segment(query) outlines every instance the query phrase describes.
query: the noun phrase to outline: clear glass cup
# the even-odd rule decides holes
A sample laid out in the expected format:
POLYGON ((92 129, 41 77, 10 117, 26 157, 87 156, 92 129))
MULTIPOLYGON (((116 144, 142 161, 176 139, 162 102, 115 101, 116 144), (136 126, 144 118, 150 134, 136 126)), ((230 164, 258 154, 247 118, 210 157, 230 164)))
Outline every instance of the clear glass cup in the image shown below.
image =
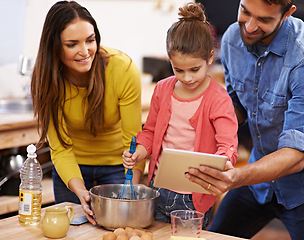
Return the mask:
POLYGON ((175 210, 170 213, 171 217, 171 234, 174 236, 195 237, 200 237, 201 232, 203 223, 204 215, 203 213, 197 211, 185 210, 175 210))

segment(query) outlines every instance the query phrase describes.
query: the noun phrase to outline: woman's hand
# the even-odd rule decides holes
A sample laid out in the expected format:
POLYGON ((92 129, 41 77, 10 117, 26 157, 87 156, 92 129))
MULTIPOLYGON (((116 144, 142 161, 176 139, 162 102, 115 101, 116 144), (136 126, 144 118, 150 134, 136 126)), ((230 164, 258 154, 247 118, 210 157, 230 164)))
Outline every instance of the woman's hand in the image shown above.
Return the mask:
POLYGON ((127 150, 124 151, 122 156, 123 158, 123 164, 125 168, 130 169, 131 169, 138 165, 138 163, 147 157, 147 151, 145 147, 139 144, 136 147, 136 151, 132 154, 127 150))
POLYGON ((77 195, 80 200, 82 207, 86 215, 86 216, 90 223, 93 223, 91 224, 95 225, 97 224, 93 217, 94 214, 90 207, 91 196, 90 195, 89 191, 85 190, 81 190, 83 191, 80 191, 79 195, 77 195))
POLYGON ((90 207, 91 196, 90 195, 89 191, 87 191, 87 190, 84 183, 81 179, 77 178, 74 178, 70 180, 68 184, 70 189, 76 194, 80 201, 84 212, 85 212, 86 216, 90 223, 91 223, 94 225, 98 224, 97 223, 93 218, 94 214, 90 207))

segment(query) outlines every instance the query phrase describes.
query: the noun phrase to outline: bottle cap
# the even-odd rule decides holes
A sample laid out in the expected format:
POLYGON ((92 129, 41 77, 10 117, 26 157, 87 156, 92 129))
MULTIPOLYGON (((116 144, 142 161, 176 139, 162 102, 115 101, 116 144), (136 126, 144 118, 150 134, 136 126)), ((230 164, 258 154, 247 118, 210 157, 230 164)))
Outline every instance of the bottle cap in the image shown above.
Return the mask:
POLYGON ((32 144, 30 144, 27 148, 27 154, 28 152, 27 157, 32 158, 36 158, 37 156, 36 151, 36 147, 32 144))

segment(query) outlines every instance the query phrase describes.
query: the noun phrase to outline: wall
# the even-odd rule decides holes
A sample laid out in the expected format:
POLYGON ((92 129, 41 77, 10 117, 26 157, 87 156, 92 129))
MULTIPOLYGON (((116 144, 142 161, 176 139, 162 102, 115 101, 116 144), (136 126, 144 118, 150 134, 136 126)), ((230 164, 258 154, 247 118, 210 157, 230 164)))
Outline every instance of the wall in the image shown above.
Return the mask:
MULTIPOLYGON (((118 49, 128 54, 138 66, 141 71, 142 68, 142 60, 143 56, 166 56, 165 45, 166 32, 173 22, 177 21, 178 8, 188 1, 174 0, 132 0, 79 0, 78 2, 89 10, 95 19, 97 23, 102 36, 102 45, 118 49)), ((28 56, 35 59, 40 39, 40 36, 45 16, 50 7, 57 1, 54 0, 25 0, 26 6, 24 20, 22 45, 20 54, 28 56)), ((25 96, 24 86, 29 83, 30 79, 17 73, 17 66, 18 58, 15 53, 16 60, 0 64, 0 84, 5 84, 5 88, 0 88, 0 98, 17 97, 21 97, 25 96)), ((15 25, 20 24, 20 21, 6 21, 6 24, 14 24, 11 28, 15 28, 15 25)), ((7 1, 15 5, 21 0, 7 1)), ((4 10, 0 4, 0 11, 4 10)), ((11 41, 15 41, 18 39, 11 39, 11 41)), ((14 10, 16 6, 11 6, 14 10)), ((14 46, 15 42, 10 43, 14 46)), ((10 27, 5 28, 10 29, 10 27)))

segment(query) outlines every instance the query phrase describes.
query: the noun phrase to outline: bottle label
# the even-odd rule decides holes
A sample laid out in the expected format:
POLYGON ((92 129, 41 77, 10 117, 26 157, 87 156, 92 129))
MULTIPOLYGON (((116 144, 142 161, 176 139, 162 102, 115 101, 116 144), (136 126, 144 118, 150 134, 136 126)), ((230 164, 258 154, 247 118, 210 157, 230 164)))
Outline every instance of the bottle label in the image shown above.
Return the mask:
POLYGON ((33 198, 33 193, 31 192, 20 191, 19 194, 19 215, 30 216, 32 216, 33 198))

